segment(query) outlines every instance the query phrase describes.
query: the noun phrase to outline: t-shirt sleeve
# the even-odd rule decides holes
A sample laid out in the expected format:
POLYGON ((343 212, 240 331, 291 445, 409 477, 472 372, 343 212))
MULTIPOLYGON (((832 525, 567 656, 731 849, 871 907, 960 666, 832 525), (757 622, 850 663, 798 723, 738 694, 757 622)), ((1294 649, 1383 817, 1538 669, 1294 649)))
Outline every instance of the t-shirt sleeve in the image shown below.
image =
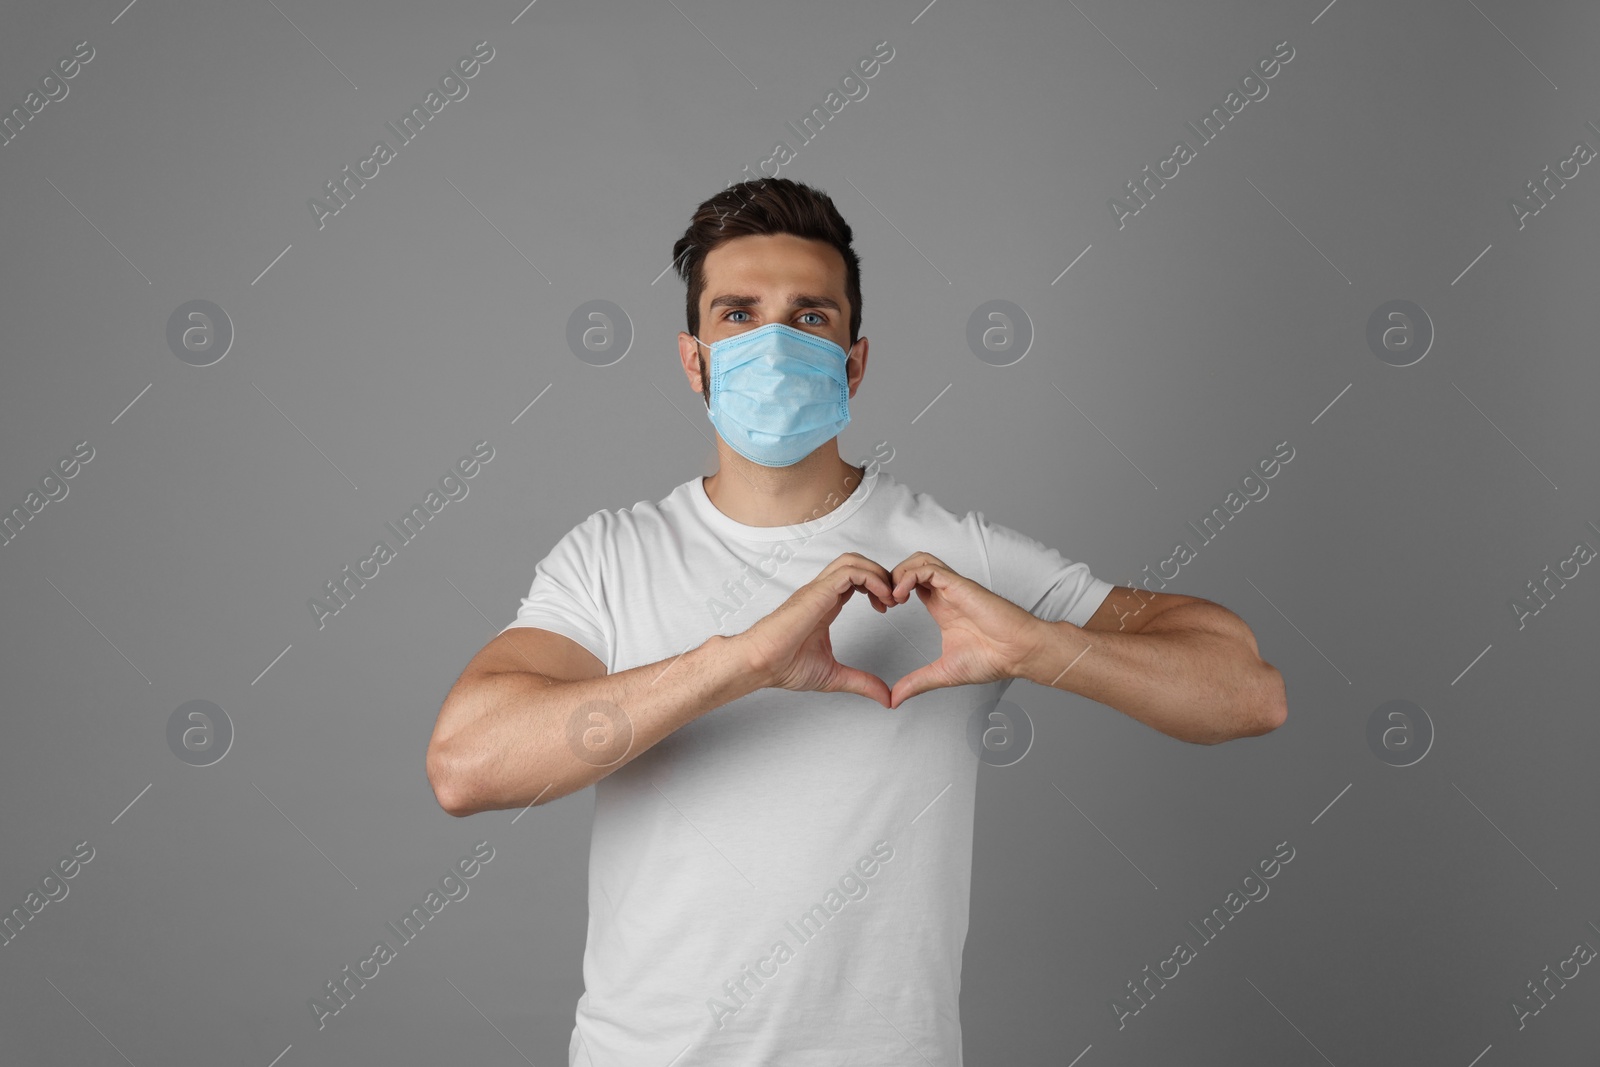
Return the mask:
POLYGON ((565 534, 536 566, 528 594, 522 598, 515 619, 500 632, 519 626, 543 628, 569 638, 588 650, 610 669, 613 627, 605 609, 598 585, 602 514, 597 512, 565 534))
POLYGON ((1037 617, 1051 622, 1066 621, 1079 626, 1084 625, 1110 593, 1115 585, 1093 575, 1085 562, 1069 560, 1058 551, 1013 529, 987 521, 982 511, 974 513, 990 567, 990 590, 1028 610, 1037 617))

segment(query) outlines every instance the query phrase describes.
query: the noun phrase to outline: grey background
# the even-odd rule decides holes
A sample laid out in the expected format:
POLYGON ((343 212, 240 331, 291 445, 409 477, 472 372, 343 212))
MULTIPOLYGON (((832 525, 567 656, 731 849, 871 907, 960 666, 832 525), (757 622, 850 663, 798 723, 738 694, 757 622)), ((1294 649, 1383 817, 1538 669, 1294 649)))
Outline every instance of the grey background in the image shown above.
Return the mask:
POLYGON ((590 790, 536 810, 451 819, 430 794, 422 757, 441 699, 470 656, 507 622, 548 546, 592 510, 652 500, 715 463, 709 424, 674 359, 684 291, 667 264, 693 206, 752 167, 882 39, 895 56, 781 173, 828 190, 856 231, 873 356, 840 449, 852 461, 891 441, 890 472, 956 512, 979 509, 1127 585, 1285 439, 1296 456, 1167 589, 1217 600, 1245 617, 1288 684, 1290 719, 1273 734, 1212 747, 1185 745, 1071 693, 1013 684, 1038 733, 1027 759, 982 771, 962 1006, 967 1063, 1538 1064, 1594 1062, 1600 1047, 1600 984, 1588 968, 1519 1031, 1510 1002, 1583 939, 1600 946, 1600 858, 1593 847, 1597 588, 1589 566, 1521 630, 1509 603, 1598 526, 1593 254, 1600 193, 1590 165, 1519 231, 1507 201, 1599 124, 1593 5, 1444 2, 1033 4, 656 3, 251 4, 10 2, 0 40, 0 105, 9 110, 81 39, 97 54, 0 155, 5 358, 0 388, 0 510, 9 511, 83 439, 96 455, 0 554, 5 725, 0 907, 9 912, 82 839, 96 855, 0 955, 8 1063, 563 1063, 580 977, 590 790), (470 887, 320 1032, 306 1004, 481 839, 497 850, 470 887), (396 559, 320 631, 306 604, 482 438, 496 456, 396 559), (482 39, 496 51, 469 87, 320 231, 306 205, 482 39), (1123 1030, 1108 1005, 1283 840, 1294 861, 1123 1030), (1106 204, 1286 38, 1296 57, 1120 231, 1106 204), (1419 364, 1389 367, 1364 342, 1371 310, 1397 297, 1425 308, 1438 336, 1419 364), (1420 764, 1391 767, 1366 745, 1367 718, 1391 698, 1421 704, 1438 734, 1420 764), (238 334, 221 362, 194 368, 166 346, 168 315, 193 298, 222 305, 238 334), (1022 306, 1036 334, 1025 360, 994 368, 966 348, 968 314, 991 298, 1022 306), (225 759, 197 769, 167 748, 168 717, 194 698, 221 705, 237 733, 225 759), (635 334, 625 359, 596 368, 567 349, 567 316, 594 298, 623 307, 635 334))

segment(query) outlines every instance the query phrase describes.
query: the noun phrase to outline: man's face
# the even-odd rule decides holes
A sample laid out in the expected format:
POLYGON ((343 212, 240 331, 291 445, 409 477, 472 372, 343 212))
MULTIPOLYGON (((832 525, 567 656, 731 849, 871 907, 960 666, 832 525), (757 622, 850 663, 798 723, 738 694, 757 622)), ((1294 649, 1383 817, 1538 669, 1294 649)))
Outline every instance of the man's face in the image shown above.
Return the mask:
POLYGON ((850 306, 844 291, 845 267, 842 255, 828 243, 787 234, 741 236, 723 243, 709 253, 702 266, 706 284, 700 299, 699 343, 688 333, 679 333, 680 357, 692 384, 709 404, 709 344, 775 321, 829 339, 848 351, 849 396, 854 396, 866 363, 867 341, 863 335, 852 348, 849 337, 850 306))

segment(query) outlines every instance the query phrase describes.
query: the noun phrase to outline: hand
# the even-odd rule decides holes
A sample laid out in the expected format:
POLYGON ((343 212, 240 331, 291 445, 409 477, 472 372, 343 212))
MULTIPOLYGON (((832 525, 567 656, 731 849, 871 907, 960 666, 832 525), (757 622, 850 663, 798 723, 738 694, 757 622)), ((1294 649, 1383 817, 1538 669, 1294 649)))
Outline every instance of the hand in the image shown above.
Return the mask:
POLYGON ((895 602, 890 586, 890 574, 881 565, 856 553, 845 553, 826 566, 817 577, 797 590, 786 601, 742 633, 733 637, 745 651, 752 673, 767 686, 799 691, 852 692, 890 707, 890 689, 877 675, 840 664, 834 657, 828 629, 849 598, 858 591, 867 593, 875 609, 884 614, 895 602))
POLYGON ((894 603, 905 603, 913 588, 939 626, 942 644, 940 658, 900 678, 893 686, 888 705, 892 710, 914 695, 937 688, 989 682, 1016 677, 1020 664, 1039 647, 1041 620, 1024 609, 952 570, 944 562, 925 552, 917 552, 895 567, 892 574, 894 603))

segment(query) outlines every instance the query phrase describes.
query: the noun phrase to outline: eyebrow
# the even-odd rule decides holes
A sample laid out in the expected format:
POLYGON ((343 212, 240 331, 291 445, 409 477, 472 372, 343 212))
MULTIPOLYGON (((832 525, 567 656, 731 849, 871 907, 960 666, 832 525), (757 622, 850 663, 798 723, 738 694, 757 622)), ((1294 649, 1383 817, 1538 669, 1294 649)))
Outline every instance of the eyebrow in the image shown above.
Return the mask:
MULTIPOLYGON (((712 298, 708 308, 713 310, 719 306, 734 307, 750 307, 759 306, 762 302, 759 296, 740 294, 722 294, 712 298)), ((795 306, 801 308, 825 308, 842 313, 842 309, 838 302, 826 296, 795 294, 790 297, 790 302, 795 306)))

